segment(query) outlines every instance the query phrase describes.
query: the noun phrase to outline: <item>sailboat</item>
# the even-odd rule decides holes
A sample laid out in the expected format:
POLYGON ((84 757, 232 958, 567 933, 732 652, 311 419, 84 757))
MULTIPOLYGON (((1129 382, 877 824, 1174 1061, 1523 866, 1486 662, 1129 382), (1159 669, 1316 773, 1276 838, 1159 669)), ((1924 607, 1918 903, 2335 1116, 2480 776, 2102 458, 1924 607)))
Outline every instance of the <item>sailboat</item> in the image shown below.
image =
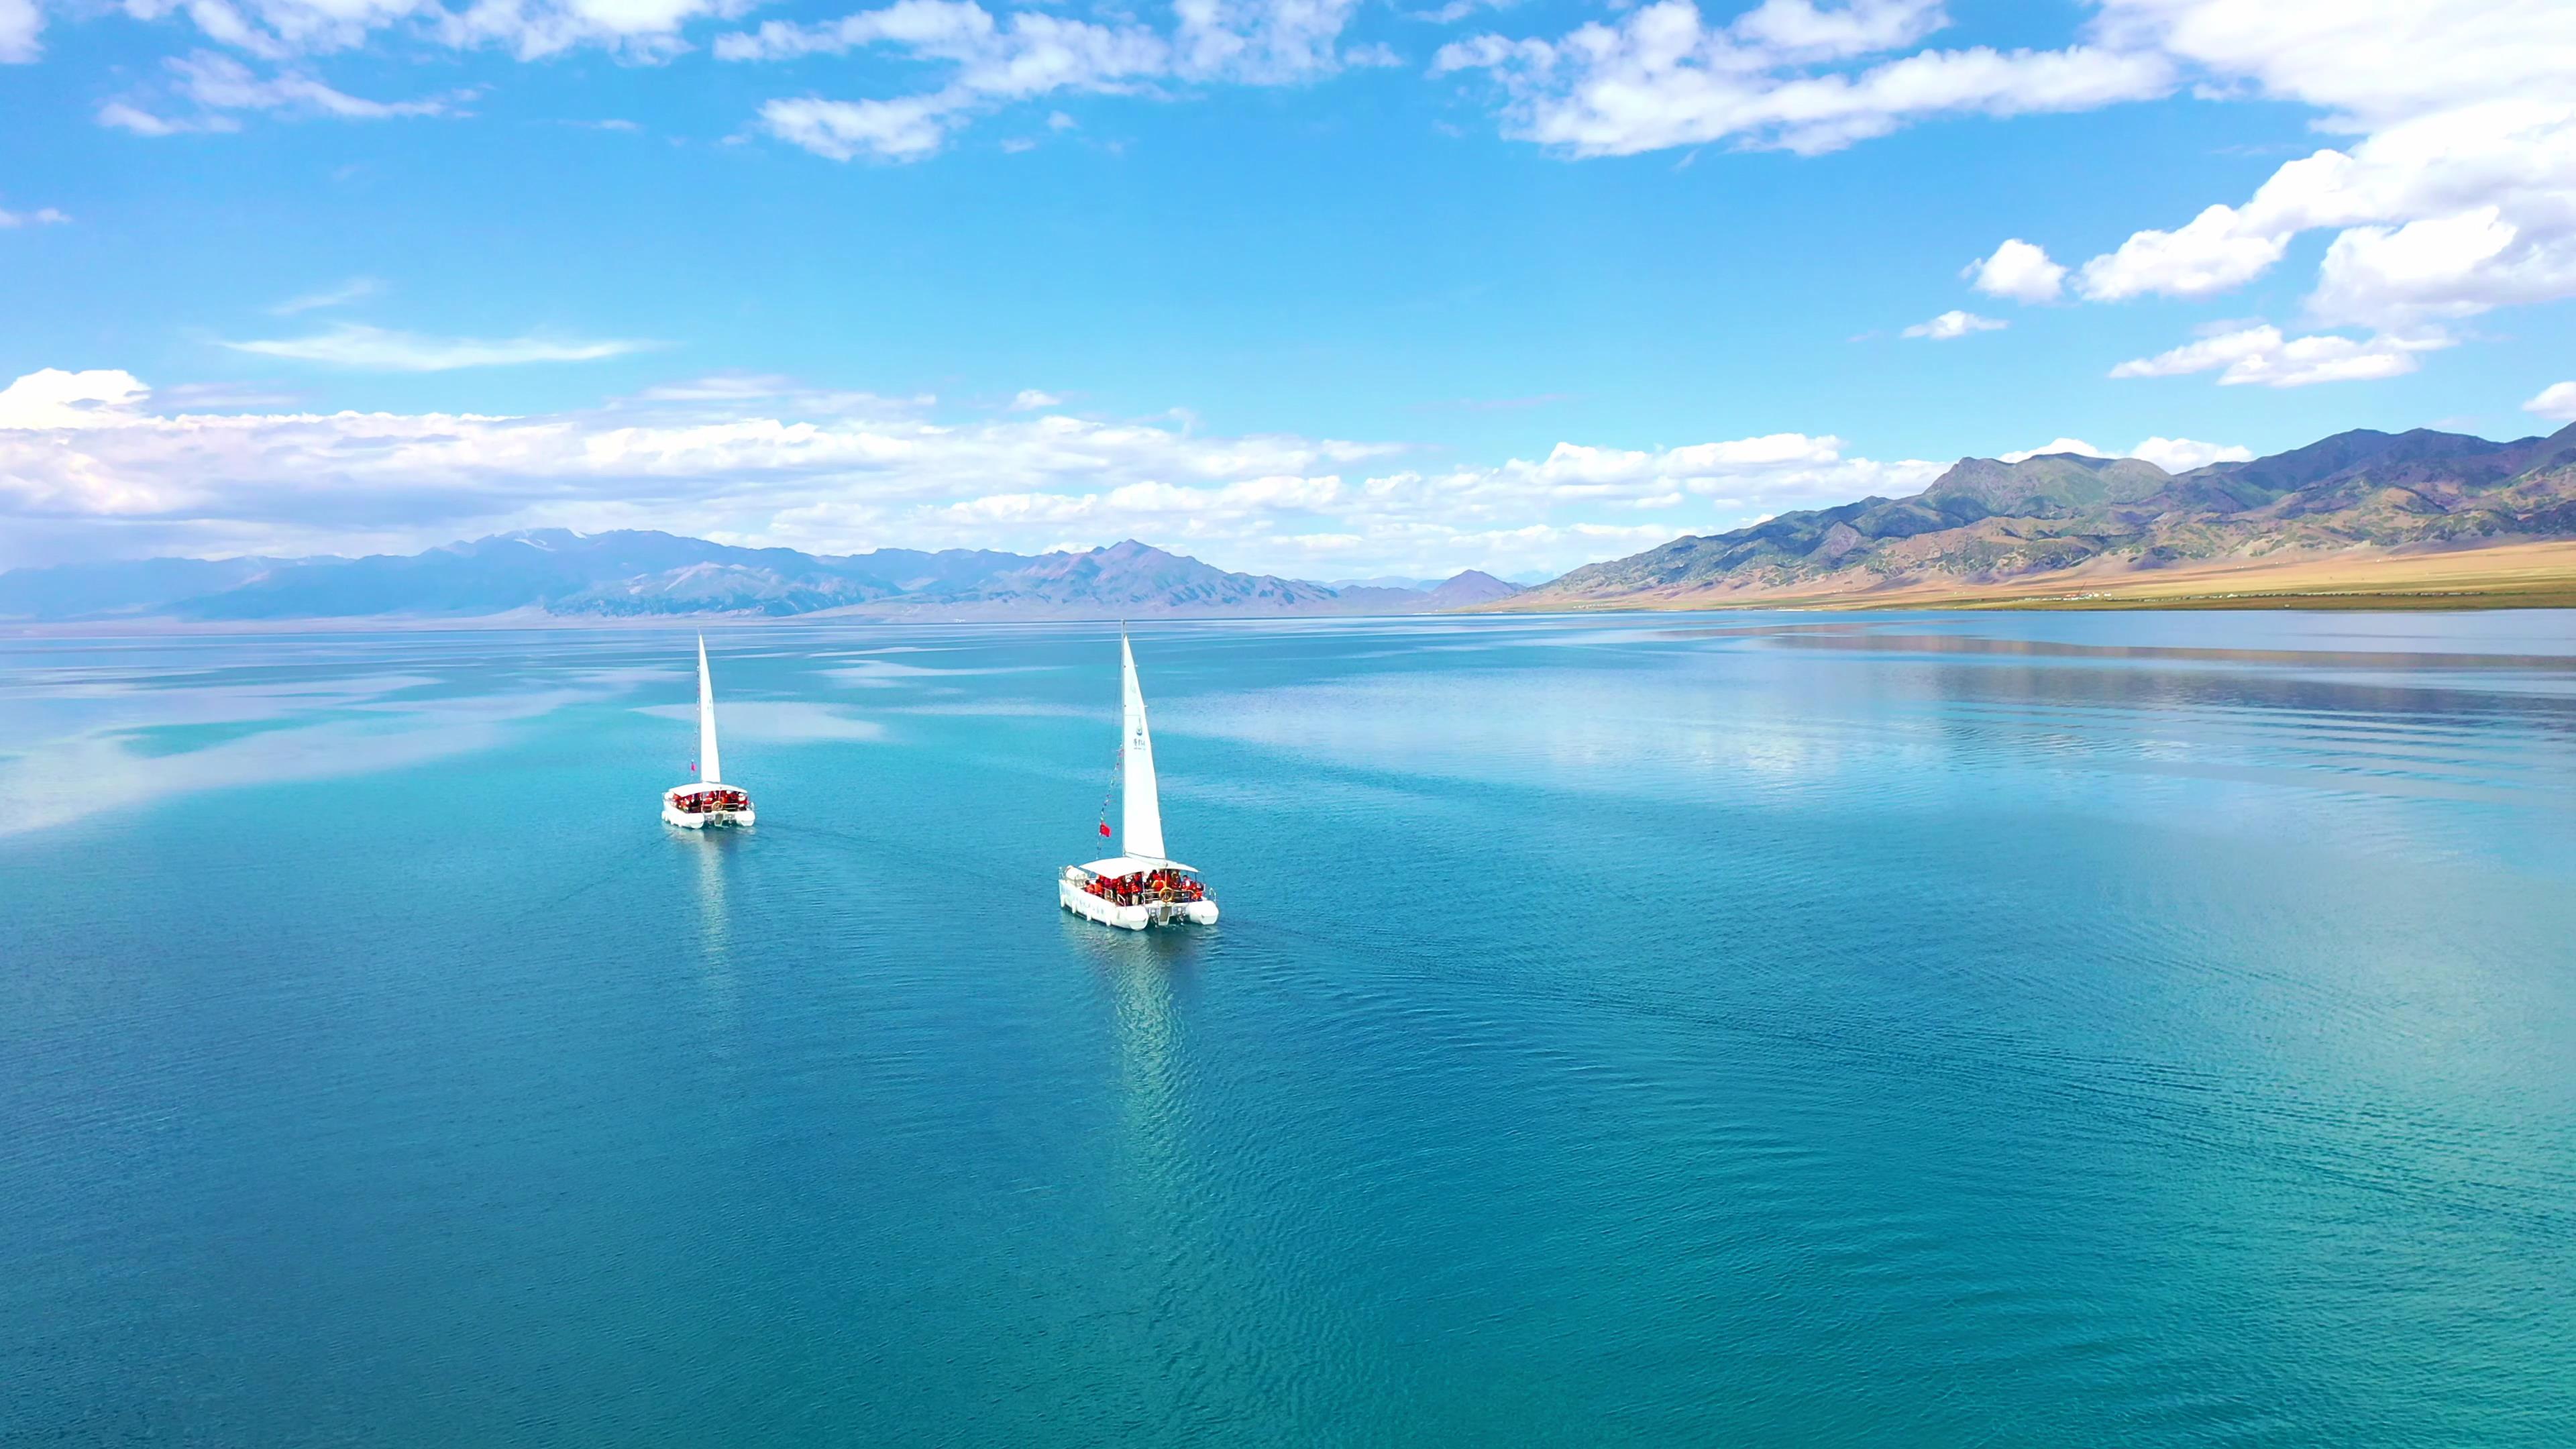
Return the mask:
POLYGON ((662 817, 671 826, 696 829, 712 825, 752 826, 756 821, 752 803, 745 790, 722 783, 711 679, 703 635, 698 636, 698 689, 699 753, 696 781, 664 791, 662 817))
POLYGON ((1062 908, 1106 925, 1133 930, 1180 923, 1213 924, 1219 909, 1194 867, 1171 860, 1166 856, 1150 731, 1131 645, 1121 630, 1123 710, 1120 770, 1122 784, 1121 855, 1063 869, 1058 886, 1062 908))

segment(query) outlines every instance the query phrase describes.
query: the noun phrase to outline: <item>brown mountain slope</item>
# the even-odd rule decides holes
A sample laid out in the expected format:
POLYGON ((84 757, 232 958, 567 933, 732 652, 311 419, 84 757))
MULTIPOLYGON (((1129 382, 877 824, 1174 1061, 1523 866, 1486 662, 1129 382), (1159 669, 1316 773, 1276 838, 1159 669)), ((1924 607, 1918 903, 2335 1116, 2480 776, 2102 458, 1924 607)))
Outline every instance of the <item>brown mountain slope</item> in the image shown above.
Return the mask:
MULTIPOLYGON (((2421 562, 2437 554, 2576 538, 2576 425, 2551 436, 2508 443, 2422 430, 2396 435, 2359 430, 2269 458, 2169 475, 2148 463, 2052 454, 2015 464, 1965 458, 1919 495, 1790 514, 1722 535, 1684 538, 1630 558, 1592 565, 1488 608, 1696 608, 1804 603, 1862 607, 1940 602, 2059 600, 2142 588, 2127 581, 2158 573, 2227 576, 2260 593, 2257 575, 2272 569, 2279 587, 2297 589, 2322 561, 2386 561, 2377 574, 2390 588, 2413 589, 2407 580, 2490 576, 2421 562)), ((2559 587, 2509 570, 2483 585, 2524 600, 2559 587)), ((2518 556, 2514 569, 2575 568, 2576 555, 2546 550, 2518 556)), ((2427 585, 2423 597, 2469 597, 2427 585)))

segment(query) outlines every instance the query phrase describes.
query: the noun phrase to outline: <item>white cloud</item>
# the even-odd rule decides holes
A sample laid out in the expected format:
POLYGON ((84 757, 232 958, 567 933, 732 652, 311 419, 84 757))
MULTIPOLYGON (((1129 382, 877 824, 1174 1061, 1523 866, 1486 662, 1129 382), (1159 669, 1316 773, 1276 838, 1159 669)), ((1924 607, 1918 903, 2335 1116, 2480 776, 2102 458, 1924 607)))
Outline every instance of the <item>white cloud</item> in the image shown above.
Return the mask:
POLYGON ((163 64, 170 77, 166 99, 195 107, 195 115, 145 109, 133 99, 112 100, 96 113, 99 124, 147 136, 238 130, 238 112, 270 113, 290 118, 369 120, 460 114, 477 93, 469 88, 414 100, 382 102, 350 95, 292 68, 264 78, 230 56, 200 51, 189 56, 168 58, 163 64))
POLYGON ((269 309, 273 315, 293 315, 307 311, 338 307, 379 294, 383 289, 383 283, 376 279, 362 276, 353 278, 336 286, 300 295, 277 304, 269 309))
POLYGON ((1430 10, 1404 12, 1405 18, 1440 25, 1454 24, 1486 9, 1501 10, 1511 8, 1519 0, 1449 0, 1445 4, 1430 10))
POLYGON ((248 353, 367 370, 405 372, 433 372, 475 367, 596 360, 643 350, 658 345, 647 341, 616 339, 580 340, 533 335, 504 339, 443 338, 344 323, 328 331, 298 338, 222 342, 222 346, 248 353))
POLYGON ((840 552, 888 545, 1041 548, 1075 537, 1104 543, 1132 533, 1231 566, 1295 572, 1441 574, 1465 567, 1558 569, 1791 508, 1917 491, 1941 471, 1939 463, 1852 458, 1833 437, 1788 433, 1646 450, 1561 443, 1540 458, 1430 469, 1404 465, 1404 446, 1280 435, 1209 437, 1162 426, 1026 413, 934 421, 922 402, 803 390, 760 379, 710 380, 585 411, 522 417, 463 414, 194 414, 160 411, 130 374, 32 373, 1 396, 0 472, 0 533, 22 562, 38 537, 102 546, 96 520, 117 519, 116 548, 203 553, 406 550, 515 526, 654 527, 734 541, 840 552))
POLYGON ((2240 445, 2223 445, 2182 438, 2167 438, 2158 436, 2145 439, 2133 447, 2128 455, 2154 464, 2172 473, 2182 473, 2217 462, 2251 461, 2255 456, 2251 449, 2240 445))
POLYGON ((129 416, 127 410, 143 402, 149 390, 128 371, 106 369, 75 372, 58 369, 46 369, 22 376, 0 391, 0 429, 70 429, 111 425, 129 416))
POLYGON ((2112 378, 2154 378, 2219 370, 2222 385, 2258 384, 2282 389, 2326 382, 2381 379, 2413 372, 2420 366, 2417 354, 2451 345, 2451 339, 2436 333, 2402 337, 2381 334, 2362 341, 2330 333, 2288 339, 2276 326, 2260 325, 2206 337, 2152 357, 2124 362, 2110 370, 2112 378))
POLYGON ((160 137, 200 130, 236 130, 239 124, 220 117, 213 117, 194 122, 166 119, 123 101, 111 101, 102 105, 96 115, 98 123, 109 128, 126 130, 140 136, 160 137))
MULTIPOLYGON (((456 46, 496 45, 524 59, 537 59, 584 47, 604 48, 634 61, 665 61, 692 48, 681 34, 689 22, 705 19, 736 19, 751 8, 751 0, 476 0, 460 13, 433 7, 443 39, 456 46)), ((336 0, 292 0, 296 3, 329 4, 336 0)), ((406 0, 376 0, 388 4, 403 4, 406 0)))
POLYGON ((2200 297, 2231 289, 2266 271, 2285 251, 2289 234, 2246 233, 2241 215, 2233 208, 2214 204, 2183 228, 2172 232, 2145 230, 2132 235, 2117 251, 2087 261, 2079 273, 2078 290, 2091 301, 2119 300, 2152 292, 2181 297, 2200 297))
POLYGON ((2163 94, 2175 84, 2174 66, 2158 54, 2078 45, 2057 51, 1925 50, 1855 70, 1820 70, 1908 46, 1947 22, 1938 0, 1868 0, 1827 10, 1803 0, 1772 0, 1724 25, 1708 26, 1691 0, 1658 0, 1611 24, 1590 22, 1555 42, 1482 36, 1444 46, 1433 61, 1434 76, 1480 69, 1491 74, 1505 95, 1505 134, 1580 156, 1618 155, 1718 141, 1811 154, 1835 150, 1913 122, 1945 115, 2008 115, 2085 109, 2163 94))
POLYGON ((2067 268, 2051 260, 2044 248, 2016 237, 2002 242, 1991 255, 1971 262, 1961 275, 1970 279, 1975 290, 1990 295, 2031 303, 2053 301, 2060 295, 2067 268))
POLYGON ((943 95, 887 101, 835 101, 812 97, 772 100, 761 107, 762 126, 774 136, 829 159, 849 161, 864 152, 889 161, 920 160, 938 152, 946 142, 951 117, 962 105, 943 95))
POLYGON ((23 64, 36 62, 42 51, 40 39, 45 19, 35 0, 0 0, 0 64, 23 64))
POLYGON ((2325 149, 2282 166, 2242 207, 2215 204, 2175 232, 2144 230, 2082 269, 2081 290, 2096 301, 2152 294, 2200 298, 2233 289, 2271 269, 2302 231, 2335 229, 2308 308, 2320 323, 2396 328, 2431 319, 2466 317, 2499 306, 2576 295, 2576 106, 2499 99, 2393 123, 2347 150, 2325 149))
MULTIPOLYGON (((972 0, 898 0, 890 5, 811 25, 772 19, 751 30, 716 37, 713 52, 724 61, 776 61, 882 47, 916 61, 948 67, 945 84, 906 96, 850 99, 810 96, 772 100, 761 107, 762 128, 779 138, 832 159, 920 160, 943 149, 953 131, 1001 105, 1058 93, 1153 94, 1158 81, 1290 84, 1332 73, 1345 65, 1382 66, 1391 58, 1376 46, 1338 55, 1335 48, 1357 0, 1178 0, 1169 32, 1127 19, 1091 21, 1030 9, 994 14, 972 0)), ((1051 129, 1071 129, 1073 119, 1058 110, 1047 119, 1051 129)))
POLYGON ((1060 396, 1036 389, 1025 389, 1018 392, 1009 406, 1012 411, 1032 411, 1060 407, 1065 400, 1060 396))
POLYGON ((470 0, 454 5, 435 0, 122 0, 126 11, 140 20, 182 15, 212 42, 267 60, 356 49, 376 31, 399 26, 455 49, 495 47, 529 61, 584 47, 605 49, 632 61, 664 61, 690 48, 681 32, 691 21, 736 18, 748 8, 747 0, 470 0))
MULTIPOLYGON (((2268 0, 2095 0, 2093 14, 2062 49, 1916 48, 1950 20, 1939 0, 1771 0, 1725 23, 1710 23, 1689 0, 1658 0, 1552 38, 1479 34, 1442 47, 1431 74, 1488 73, 1497 88, 1504 134, 1583 157, 1710 143, 1821 153, 1938 116, 2090 109, 2184 89, 2213 103, 2249 99, 2309 106, 2320 129, 2357 138, 2282 165, 2249 199, 2211 203, 2178 227, 2141 229, 2073 273, 2075 289, 2088 300, 2218 296, 2277 268, 2302 232, 2332 232, 2306 311, 2310 324, 2402 335, 2497 308, 2576 297, 2576 66, 2576 7, 2563 0, 2268 0)), ((2036 302, 2058 297, 2069 276, 2039 245, 2016 238, 1968 269, 1979 292, 2036 302)), ((2353 352, 2330 365, 2290 366, 2280 376, 2411 369, 2416 347, 2327 341, 2303 345, 2314 354, 2353 352)))
POLYGON ((2551 385, 2522 405, 2524 410, 2554 421, 2576 421, 2576 380, 2551 385))
POLYGON ((2504 98, 2564 97, 2564 78, 2576 65, 2576 18, 2560 0, 2482 0, 2471 6, 2428 0, 2277 0, 2253 6, 2233 0, 2104 0, 2096 34, 2106 44, 2159 50, 2199 68, 2210 80, 2241 84, 2266 97, 2299 102, 2324 110, 2328 129, 2358 132, 2470 102, 2504 98))
POLYGON ((2015 464, 2039 456, 2070 454, 2098 458, 2129 457, 2149 462, 2169 472, 2180 473, 2215 462, 2249 460, 2254 456, 2250 450, 2241 446, 2216 444, 2187 439, 2149 436, 2124 454, 2114 454, 2081 439, 2062 437, 2040 447, 2003 453, 1998 461, 2015 464))
POLYGON ((2020 463, 2034 457, 2061 454, 2074 454, 2091 457, 2109 457, 2113 455, 2083 440, 2065 437, 2061 437, 2049 443, 2036 448, 2007 452, 2000 455, 1999 460, 2006 463, 2020 463))
POLYGON ((1951 340, 1979 332, 2004 329, 2009 323, 1956 309, 1942 313, 1925 322, 1905 327, 1901 334, 1906 337, 1933 340, 1951 340))
MULTIPOLYGON (((2178 229, 2144 229, 2080 269, 2078 290, 2097 302, 2151 295, 2201 298, 2229 291, 2271 271, 2302 232, 2332 232, 2305 310, 2311 323, 2402 335, 2494 309, 2576 296, 2576 111, 2565 78, 2576 71, 2576 8, 2556 0, 2485 0, 2476 6, 2393 0, 2248 5, 2236 0, 2105 0, 2092 32, 2097 43, 2160 51, 2200 78, 2202 95, 2294 102, 2316 108, 2319 128, 2359 138, 2282 164, 2243 204, 2212 204, 2178 229)), ((2325 374, 2383 376, 2414 369, 2414 347, 2322 339, 2311 350, 2335 357, 2325 374)), ((2292 367, 2286 375, 2308 380, 2317 369, 2292 367)))
POLYGON ((71 219, 67 214, 53 207, 46 207, 30 212, 14 212, 0 208, 0 229, 10 229, 30 225, 56 225, 69 223, 71 219))
POLYGON ((1357 6, 1357 0, 1175 0, 1173 44, 1180 79, 1266 85, 1296 83, 1337 70, 1336 41, 1357 6))

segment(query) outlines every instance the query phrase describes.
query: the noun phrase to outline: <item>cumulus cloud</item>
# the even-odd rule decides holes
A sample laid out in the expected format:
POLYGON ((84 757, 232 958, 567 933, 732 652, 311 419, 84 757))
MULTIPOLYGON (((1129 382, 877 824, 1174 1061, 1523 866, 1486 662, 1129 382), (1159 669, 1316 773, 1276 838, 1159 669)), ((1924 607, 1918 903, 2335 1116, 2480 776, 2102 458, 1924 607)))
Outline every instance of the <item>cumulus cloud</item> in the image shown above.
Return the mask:
MULTIPOLYGON (((1441 48, 1430 73, 1489 77, 1505 133, 1580 158, 1716 143, 1815 154, 1939 117, 2088 109, 2185 90, 2212 102, 2255 99, 2308 106, 2319 129, 2356 138, 2285 163, 2248 199, 2218 198, 2176 225, 2143 227, 2070 273, 2038 244, 2015 237, 1967 269, 1977 291, 2024 301, 2053 301, 2069 286, 2086 301, 2216 297, 2277 268, 2303 232, 2332 233, 2305 309, 2310 325, 2402 336, 2500 307, 2576 297, 2576 105, 2564 78, 2576 70, 2576 7, 2559 0, 2488 0, 2473 7, 2418 0, 2100 0, 2067 45, 2052 50, 1932 49, 1923 43, 1950 22, 1939 0, 1771 0, 1726 22, 1712 22, 1689 0, 1658 0, 1554 36, 1471 35, 1441 48)), ((2271 378, 2386 374, 2411 369, 2420 346, 2325 340, 2300 345, 2332 363, 2285 364, 2271 378)))
POLYGON ((71 217, 54 207, 44 207, 31 212, 15 212, 0 208, 0 229, 9 229, 33 225, 57 225, 70 223, 71 217))
POLYGON ((2289 338, 2278 328, 2267 324, 2214 334, 2154 356, 2120 363, 2109 372, 2112 378, 2156 378, 2217 371, 2222 385, 2258 384, 2282 389, 2328 382, 2382 379, 2410 373, 2419 368, 2418 354, 2451 345, 2451 339, 2438 333, 2401 337, 2384 334, 2358 340, 2332 333, 2289 338))
MULTIPOLYGON (((1349 65, 1377 66, 1392 58, 1369 46, 1339 56, 1334 48, 1357 0, 1179 0, 1168 32, 1132 20, 1092 21, 1028 9, 996 16, 973 0, 900 0, 817 24, 775 20, 715 39, 714 54, 731 62, 777 61, 875 48, 948 68, 947 82, 933 90, 903 96, 844 99, 812 96, 771 100, 761 108, 761 124, 771 135, 832 159, 918 160, 940 151, 956 128, 1001 105, 1059 93, 1141 94, 1165 80, 1273 85, 1312 79, 1349 65)), ((1056 111, 1047 124, 1069 130, 1072 119, 1056 111)))
POLYGON ((2243 446, 2214 444, 2190 439, 2150 436, 2123 454, 2114 454, 2081 439, 2062 437, 2036 448, 2007 452, 1999 456, 2001 462, 2018 463, 2039 456, 2070 454, 2100 458, 2121 456, 2143 460, 2176 474, 2217 462, 2250 460, 2255 454, 2243 446))
POLYGON ((1033 411, 1063 406, 1064 399, 1058 395, 1036 389, 1024 389, 1017 393, 1010 405, 1011 411, 1033 411))
POLYGON ((2175 84, 2175 67, 2158 52, 2078 45, 2056 50, 1922 50, 1892 59, 1875 59, 1913 44, 1948 22, 1939 0, 1861 0, 1828 9, 1806 0, 1771 0, 1725 24, 1710 25, 1690 0, 1658 0, 1613 23, 1591 22, 1555 41, 1481 35, 1444 46, 1434 58, 1433 75, 1485 72, 1502 92, 1506 134, 1578 156, 1618 155, 1718 141, 1811 154, 1836 150, 1921 120, 1948 115, 2000 116, 2085 109, 2164 94, 2175 84))
POLYGON ((1951 340, 1979 332, 2003 329, 2009 325, 2005 321, 1983 317, 1963 310, 1954 310, 1940 314, 1925 322, 1906 327, 1902 331, 1903 337, 1933 340, 1951 340))
POLYGON ((1237 567, 1349 575, 1564 567, 1782 510, 1920 490, 1941 465, 1854 457, 1835 437, 1784 433, 1648 450, 1561 443, 1541 457, 1427 469, 1403 445, 1277 435, 1206 437, 1176 427, 1014 412, 942 421, 921 401, 802 389, 771 379, 709 379, 583 411, 538 415, 172 412, 124 371, 42 372, 0 391, 0 530, 23 553, 30 538, 78 538, 97 549, 105 520, 122 550, 203 553, 415 549, 471 534, 524 526, 657 527, 732 541, 838 552, 893 545, 1043 548, 1075 538, 1106 543, 1133 533, 1237 567))
POLYGON ((2523 404, 2524 410, 2554 421, 2576 421, 2576 380, 2553 384, 2523 404))
POLYGON ((2007 452, 2000 455, 1999 461, 2007 463, 2019 463, 2034 457, 2062 454, 2073 454, 2092 457, 2109 457, 2113 455, 2083 440, 2065 437, 2060 437, 2047 444, 2034 448, 2007 452))
MULTIPOLYGON (((2564 79, 2576 65, 2576 9, 2554 0, 2496 0, 2470 8, 2404 0, 2244 5, 2228 0, 2104 0, 2093 31, 2097 42, 2159 51, 2199 77, 2204 95, 2290 101, 2316 108, 2319 128, 2359 138, 2284 163, 2245 201, 2212 203, 2179 227, 2142 229, 2078 270, 2077 290, 2090 301, 2115 301, 2144 296, 2204 298, 2236 289, 2277 267, 2303 232, 2331 232, 2305 311, 2313 325, 2367 328, 2382 335, 2365 344, 2337 338, 2301 339, 2318 362, 2256 377, 2229 363, 2220 381, 2321 380, 2412 371, 2420 347, 2385 340, 2497 308, 2576 297, 2576 111, 2564 79)), ((2205 342, 2126 367, 2180 366, 2217 350, 2205 342)))
POLYGON ((2214 204, 2185 226, 2172 232, 2151 230, 2136 232, 2114 252, 2087 261, 2079 275, 2079 291, 2091 301, 2119 300, 2148 293, 2197 298, 2234 288, 2267 270, 2286 251, 2288 232, 2247 232, 2236 209, 2214 204))
POLYGON ((2068 268, 2054 262, 2041 246, 2016 238, 2002 242, 1991 255, 1971 262, 1961 275, 1970 279, 1975 290, 1993 296, 2033 303, 2052 301, 2059 297, 2068 268))
POLYGON ((2250 448, 2239 445, 2223 445, 2182 438, 2151 436, 2134 446, 2128 455, 2154 464, 2172 473, 2181 473, 2220 462, 2251 461, 2255 455, 2250 448))
POLYGON ((221 345, 240 352, 370 371, 427 372, 545 362, 571 362, 603 359, 655 347, 655 342, 624 339, 575 339, 533 335, 502 339, 446 338, 344 323, 325 332, 297 338, 225 341, 221 345))
POLYGON ((692 21, 736 18, 749 8, 748 0, 464 0, 463 4, 434 0, 123 0, 122 9, 139 19, 184 18, 210 42, 262 59, 276 61, 359 48, 375 33, 396 27, 452 48, 496 48, 530 61, 578 48, 601 48, 631 61, 664 61, 691 48, 682 33, 692 21))
POLYGON ((35 0, 0 0, 0 64, 22 64, 35 62, 41 54, 40 38, 45 19, 35 0))
POLYGON ((90 428, 130 420, 130 409, 149 394, 143 384, 127 371, 107 369, 80 371, 46 369, 19 377, 0 393, 0 429, 28 430, 90 428))

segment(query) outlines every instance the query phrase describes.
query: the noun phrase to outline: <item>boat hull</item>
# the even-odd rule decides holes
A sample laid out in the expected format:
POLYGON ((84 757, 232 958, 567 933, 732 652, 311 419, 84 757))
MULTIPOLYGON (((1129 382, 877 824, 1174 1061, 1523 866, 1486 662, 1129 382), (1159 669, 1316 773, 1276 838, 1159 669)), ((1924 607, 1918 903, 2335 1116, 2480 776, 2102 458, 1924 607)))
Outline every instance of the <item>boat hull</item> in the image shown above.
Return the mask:
POLYGON ((1059 880, 1059 897, 1062 908, 1082 917, 1114 928, 1140 931, 1159 926, 1187 924, 1212 925, 1220 918, 1217 904, 1210 900, 1124 905, 1090 894, 1073 881, 1059 880))
POLYGON ((666 804, 661 816, 667 825, 687 829, 703 829, 710 826, 729 827, 749 827, 755 823, 756 812, 752 810, 726 811, 713 811, 697 813, 685 812, 666 804))

